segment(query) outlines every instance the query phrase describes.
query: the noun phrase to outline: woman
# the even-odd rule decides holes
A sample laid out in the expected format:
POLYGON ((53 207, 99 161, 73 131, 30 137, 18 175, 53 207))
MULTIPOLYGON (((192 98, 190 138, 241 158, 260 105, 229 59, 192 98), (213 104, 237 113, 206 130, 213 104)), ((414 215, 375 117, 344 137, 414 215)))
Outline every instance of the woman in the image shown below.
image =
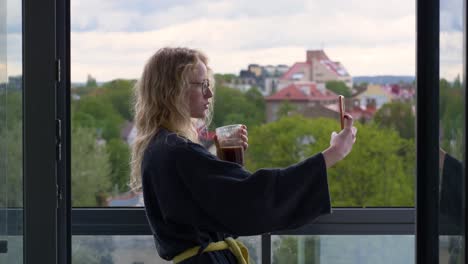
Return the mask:
MULTIPOLYGON (((198 51, 184 48, 163 48, 155 53, 146 64, 141 78, 135 88, 135 124, 138 132, 132 151, 132 188, 143 190, 146 214, 152 230, 159 255, 166 260, 172 260, 176 263, 248 263, 248 256, 244 246, 232 238, 241 235, 254 235, 280 230, 296 228, 311 222, 320 215, 331 213, 331 208, 326 169, 348 155, 355 141, 356 130, 350 115, 346 115, 346 128, 338 134, 332 134, 331 145, 321 153, 284 169, 262 169, 252 174, 237 164, 220 160, 198 144, 197 125, 201 120, 208 126, 213 106, 213 77, 207 63, 207 57, 198 51)), ((244 127, 243 134, 244 148, 247 148, 247 134, 244 127)))

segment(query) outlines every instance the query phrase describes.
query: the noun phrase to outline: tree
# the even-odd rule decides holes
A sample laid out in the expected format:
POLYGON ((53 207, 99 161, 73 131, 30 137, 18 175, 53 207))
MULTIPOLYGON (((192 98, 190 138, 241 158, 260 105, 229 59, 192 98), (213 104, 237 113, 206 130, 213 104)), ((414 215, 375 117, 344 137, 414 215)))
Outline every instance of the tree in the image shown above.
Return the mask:
POLYGON ((111 103, 116 111, 118 112, 120 116, 126 120, 133 120, 133 116, 132 101, 133 96, 132 89, 136 82, 135 80, 128 80, 118 79, 103 84, 102 87, 104 90, 103 97, 111 103))
POLYGON ((89 74, 88 73, 87 78, 86 87, 90 87, 94 88, 97 87, 97 83, 95 78, 89 74))
POLYGON ((99 136, 107 140, 114 138, 120 138, 120 130, 124 120, 118 113, 108 99, 102 98, 99 96, 95 97, 87 96, 75 103, 72 113, 73 126, 78 126, 94 128, 100 133, 99 136))
POLYGON ((127 144, 123 141, 119 139, 111 139, 107 144, 106 149, 108 154, 111 167, 110 178, 111 183, 114 187, 114 189, 121 193, 128 191, 128 183, 130 176, 130 168, 129 164, 130 160, 130 150, 127 144))
POLYGON ((262 97, 258 96, 259 91, 249 91, 245 94, 238 90, 226 87, 220 86, 215 89, 214 112, 212 127, 217 127, 234 123, 239 123, 247 125, 249 128, 263 123, 265 119, 265 104, 262 97))
POLYGON ((444 79, 440 79, 440 101, 439 106, 441 133, 441 140, 440 144, 442 148, 449 152, 453 156, 461 160, 463 157, 463 144, 464 122, 464 92, 463 85, 455 80, 454 84, 452 85, 444 79))
POLYGON ((326 84, 326 88, 332 91, 337 94, 342 95, 348 98, 352 96, 352 94, 351 90, 347 87, 345 83, 341 81, 327 81, 326 84))
POLYGON ((374 121, 382 128, 390 128, 394 129, 398 132, 401 137, 408 139, 415 137, 415 117, 412 109, 412 105, 408 103, 398 102, 392 102, 384 105, 377 111, 374 117, 374 121))
POLYGON ((97 135, 95 130, 91 128, 77 127, 72 127, 72 143, 71 154, 72 158, 71 163, 72 178, 71 176, 72 194, 72 198, 73 206, 97 206, 97 195, 101 192, 109 192, 111 185, 110 179, 111 169, 111 165, 109 161, 109 156, 104 145, 99 145, 97 141, 97 135))
POLYGON ((223 85, 224 83, 228 83, 232 82, 232 80, 236 78, 236 75, 234 74, 215 74, 214 77, 217 85, 223 85))
MULTIPOLYGON (((334 206, 410 206, 414 204, 415 141, 402 138, 393 129, 383 129, 374 124, 366 124, 362 125, 356 123, 358 130, 358 138, 351 154, 328 171, 329 186, 334 206)), ((250 131, 249 138, 249 149, 246 154, 247 168, 251 171, 270 167, 286 167, 327 148, 329 144, 331 132, 339 130, 336 120, 320 118, 316 119, 309 119, 299 116, 283 117, 277 121, 260 126, 250 131)))
POLYGON ((0 193, 7 196, 0 196, 0 207, 22 207, 23 203, 23 146, 22 103, 22 91, 8 91, 2 90, 0 93, 0 98, 3 102, 0 106, 0 139, 2 148, 0 154, 0 168, 4 175, 0 174, 0 193))

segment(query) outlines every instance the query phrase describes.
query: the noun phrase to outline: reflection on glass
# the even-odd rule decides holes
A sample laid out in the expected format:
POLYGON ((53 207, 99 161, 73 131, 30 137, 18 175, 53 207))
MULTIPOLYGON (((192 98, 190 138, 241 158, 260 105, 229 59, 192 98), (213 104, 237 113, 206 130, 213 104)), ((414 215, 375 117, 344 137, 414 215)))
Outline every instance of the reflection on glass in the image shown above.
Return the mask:
MULTIPOLYGON (((90 264, 95 263, 118 264, 151 264, 161 264, 172 263, 159 258, 154 245, 154 241, 152 236, 74 236, 72 242, 72 264, 90 264)), ((253 263, 261 264, 261 250, 260 237, 244 237, 240 239, 249 249, 253 263)))
POLYGON ((6 1, 0 1, 0 147, 0 171, 0 262, 5 262, 6 258, 6 254, 5 250, 7 239, 8 241, 7 232, 7 191, 8 191, 6 183, 6 151, 4 147, 6 142, 5 138, 6 122, 5 99, 6 101, 7 73, 7 67, 6 40, 7 36, 6 31, 6 1))
POLYGON ((440 0, 440 71, 441 75, 440 86, 440 99, 439 103, 440 115, 440 143, 440 156, 439 160, 440 174, 440 212, 439 263, 448 264, 455 264, 462 263, 463 238, 462 233, 464 223, 462 209, 463 178, 464 138, 464 110, 465 104, 464 100, 465 88, 463 73, 463 49, 464 41, 463 0, 440 0))
POLYGON ((266 167, 284 167, 322 150, 329 144, 330 134, 340 129, 336 93, 346 96, 346 110, 354 116, 359 130, 359 140, 350 156, 329 171, 329 182, 333 206, 413 206, 415 174, 415 88, 414 84, 415 48, 415 1, 402 1, 397 4, 389 4, 385 1, 298 1, 293 4, 288 0, 270 2, 234 1, 226 5, 213 1, 153 1, 128 4, 118 1, 71 0, 72 156, 72 197, 74 206, 142 206, 141 193, 130 192, 128 187, 130 146, 134 137, 132 105, 132 88, 141 73, 145 61, 157 50, 165 46, 180 46, 200 49, 211 58, 210 64, 216 74, 215 115, 208 133, 201 133, 201 142, 214 153, 212 128, 235 123, 245 123, 249 129, 250 146, 246 153, 246 168, 251 171, 266 167), (188 15, 180 10, 197 10, 188 15), (338 6, 347 12, 335 12, 338 6), (356 34, 356 28, 362 29, 356 34))
POLYGON ((277 264, 285 264, 296 263, 300 264, 309 263, 357 264, 376 263, 386 264, 395 263, 414 263, 415 258, 414 253, 414 236, 410 235, 373 235, 369 236, 361 235, 356 236, 346 235, 323 235, 319 236, 272 236, 272 263, 277 264))
POLYGON ((11 209, 21 209, 23 203, 22 199, 23 193, 22 183, 23 179, 22 168, 23 157, 22 151, 22 38, 21 1, 12 1, 0 0, 0 147, 0 240, 7 241, 8 252, 5 254, 0 254, 0 263, 9 263, 18 264, 23 263, 22 241, 22 237, 15 234, 11 234, 10 230, 21 233, 22 221, 20 217, 8 217, 12 215, 11 209), (18 223, 13 223, 10 219, 17 219, 18 223))

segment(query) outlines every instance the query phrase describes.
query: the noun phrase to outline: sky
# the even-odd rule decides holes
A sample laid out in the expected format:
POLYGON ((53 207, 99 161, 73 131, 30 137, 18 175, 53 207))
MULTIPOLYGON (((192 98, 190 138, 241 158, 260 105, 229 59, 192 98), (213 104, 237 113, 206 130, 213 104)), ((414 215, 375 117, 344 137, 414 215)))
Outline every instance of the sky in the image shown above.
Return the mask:
MULTIPOLYGON (((157 49, 166 46, 182 46, 199 49, 207 54, 210 59, 210 66, 218 73, 237 73, 251 63, 266 65, 288 64, 305 61, 306 50, 323 49, 332 60, 341 62, 352 76, 369 75, 415 75, 415 42, 416 32, 415 2, 406 0, 277 0, 273 1, 257 0, 161 0, 157 1, 137 0, 71 0, 71 82, 85 82, 89 73, 100 82, 119 78, 138 79, 146 61, 157 49)), ((451 80, 462 71, 462 0, 442 0, 441 5, 441 76, 451 80)), ((7 7, 7 24, 8 76, 21 72, 21 29, 20 4, 10 0, 7 7)))

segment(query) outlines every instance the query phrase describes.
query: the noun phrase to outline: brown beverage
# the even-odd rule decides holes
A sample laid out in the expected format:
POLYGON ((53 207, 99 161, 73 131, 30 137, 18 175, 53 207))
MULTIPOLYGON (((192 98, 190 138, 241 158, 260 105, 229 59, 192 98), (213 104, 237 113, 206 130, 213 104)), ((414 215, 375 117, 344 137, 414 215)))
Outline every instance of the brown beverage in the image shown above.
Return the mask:
POLYGON ((220 148, 221 159, 232 162, 237 163, 243 166, 244 164, 244 152, 242 147, 240 146, 226 146, 220 148))

